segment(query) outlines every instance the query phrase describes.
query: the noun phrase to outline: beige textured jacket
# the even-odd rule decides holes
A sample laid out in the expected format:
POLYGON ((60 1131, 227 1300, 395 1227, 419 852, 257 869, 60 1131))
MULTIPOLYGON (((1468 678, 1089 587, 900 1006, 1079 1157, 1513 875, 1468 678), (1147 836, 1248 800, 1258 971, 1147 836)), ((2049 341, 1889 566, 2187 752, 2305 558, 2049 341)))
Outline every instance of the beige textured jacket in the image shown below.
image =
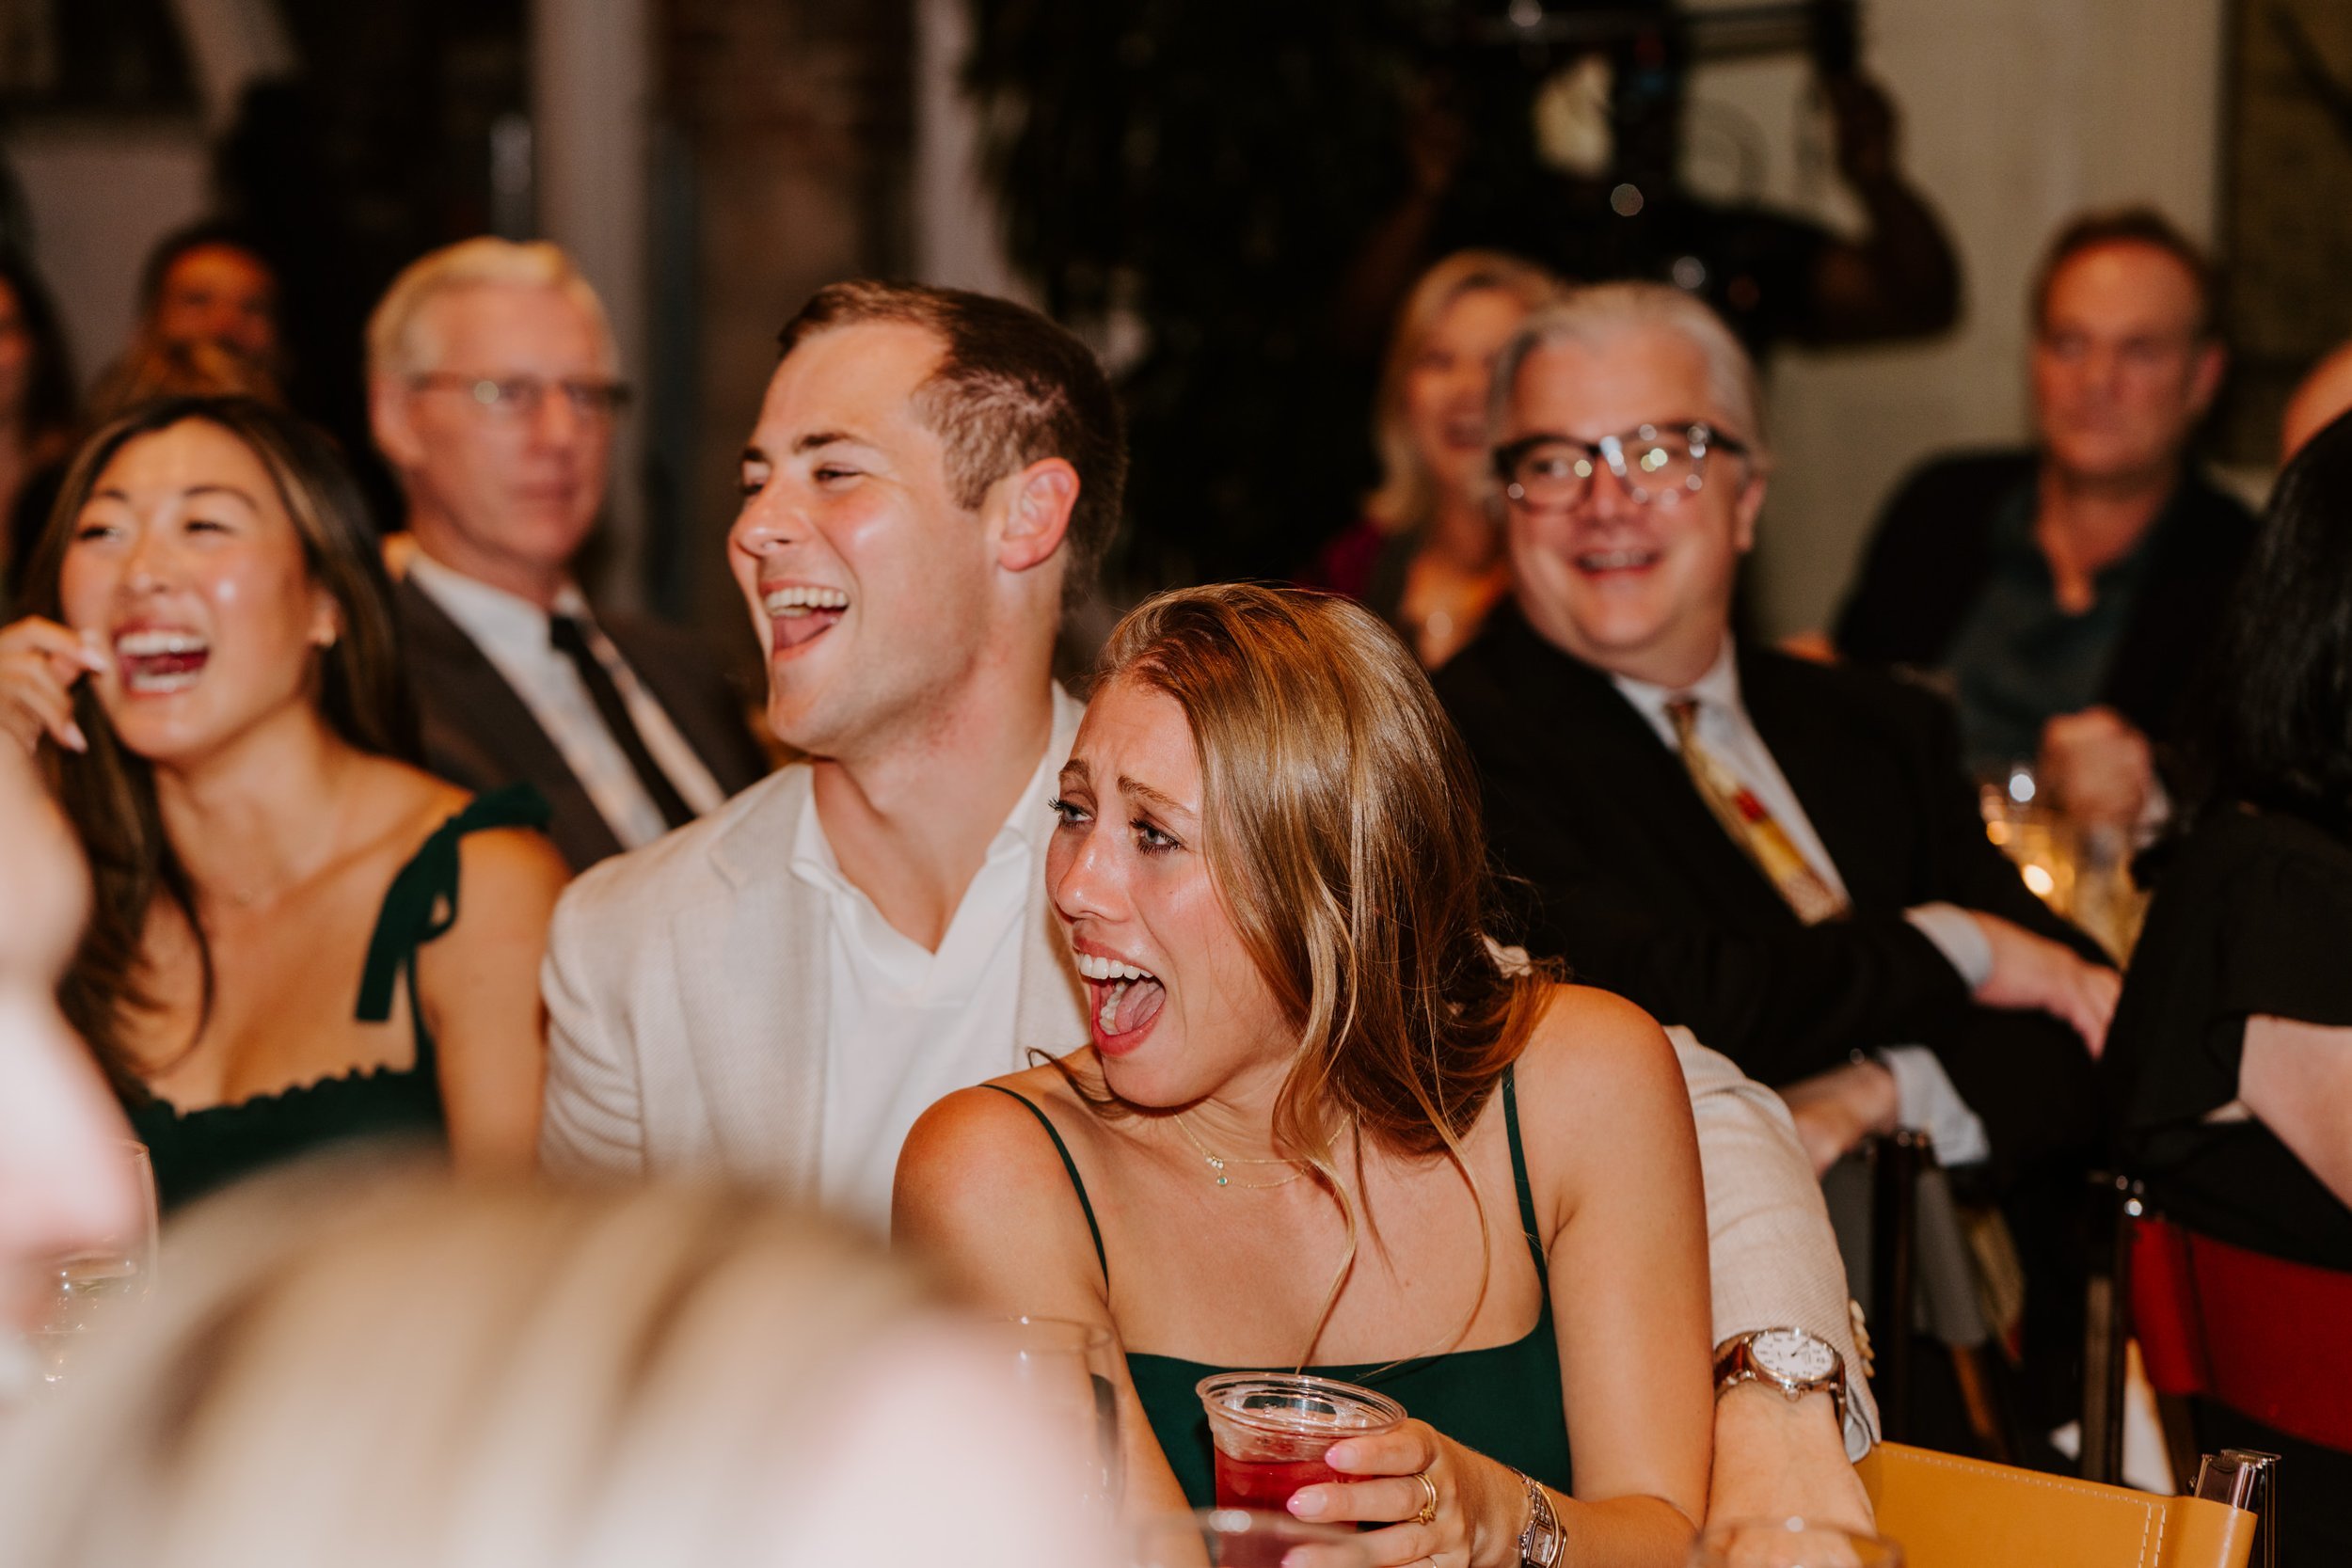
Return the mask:
MULTIPOLYGON (((826 1015, 826 897, 787 870, 793 837, 810 788, 810 768, 794 765, 734 799, 722 810, 640 850, 601 863, 577 880, 559 903, 543 974, 551 1041, 540 1149, 543 1164, 559 1175, 634 1178, 711 1171, 812 1198, 817 1189, 826 1015)), ((1669 1030, 1691 1090, 1706 1181, 1715 1339, 1759 1327, 1799 1326, 1830 1342, 1856 1369, 1846 1280, 1818 1185, 1782 1101, 1679 1027, 1669 1030)), ((1082 990, 1041 878, 1025 911, 1016 1037, 1049 1051, 1071 1050, 1087 1038, 1082 990)), ((1874 1441, 1878 1417, 1861 1379, 1854 1376, 1846 1442, 1856 1458, 1874 1441)), ((1076 726, 1077 705, 1057 694, 1056 742, 1066 748, 1076 726)))

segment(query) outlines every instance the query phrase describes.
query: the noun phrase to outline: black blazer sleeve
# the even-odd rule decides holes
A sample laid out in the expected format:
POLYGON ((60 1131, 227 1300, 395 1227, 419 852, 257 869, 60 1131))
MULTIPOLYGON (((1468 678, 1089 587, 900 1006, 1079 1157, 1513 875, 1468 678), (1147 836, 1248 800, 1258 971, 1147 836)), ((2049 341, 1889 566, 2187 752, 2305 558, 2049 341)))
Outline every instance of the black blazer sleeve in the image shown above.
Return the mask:
MULTIPOLYGON (((1621 993, 1664 1022, 1681 1022, 1759 1081, 1781 1085, 1845 1061, 1852 1051, 1925 1038, 1966 1002, 1966 989, 1940 951, 1901 916, 1866 913, 1809 927, 1790 917, 1758 927, 1673 906, 1642 879, 1596 857, 1575 835, 1499 830, 1495 841, 1503 866, 1529 885, 1529 947, 1564 957, 1575 979, 1621 993)), ((1535 795, 1524 779, 1496 778, 1487 784, 1487 809, 1497 824, 1525 819, 1535 795)))

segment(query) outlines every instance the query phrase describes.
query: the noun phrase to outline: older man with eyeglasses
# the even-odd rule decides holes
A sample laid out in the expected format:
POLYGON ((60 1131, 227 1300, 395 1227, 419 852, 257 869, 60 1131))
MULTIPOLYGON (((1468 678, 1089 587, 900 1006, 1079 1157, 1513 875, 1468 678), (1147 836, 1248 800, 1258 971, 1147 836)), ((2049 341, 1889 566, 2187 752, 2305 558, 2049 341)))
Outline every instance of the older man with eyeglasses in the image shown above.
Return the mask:
POLYGON ((1665 284, 1591 288, 1530 319, 1499 359, 1493 424, 1515 601, 1436 680, 1480 768, 1496 849, 1534 894, 1534 945, 1564 955, 1580 979, 1619 990, 1662 1020, 1678 1022, 1789 1099, 1817 1165, 1827 1165, 1872 1130, 1927 1127, 1950 1164, 1981 1164, 1991 1191, 2010 1196, 2077 1180, 2097 1129, 2093 1068, 2119 985, 2093 945, 2042 907, 1987 839, 1959 761, 1952 715, 1936 698, 1876 673, 1804 663, 1740 640, 1731 626, 1735 580, 1763 504, 1770 463, 1753 363, 1707 307, 1665 284))
POLYGON ((747 725, 748 704, 726 684, 714 653, 672 628, 592 610, 572 574, 605 501, 615 425, 628 401, 607 320, 596 294, 557 246, 479 238, 435 252, 411 264, 392 284, 368 325, 371 413, 376 443, 400 481, 408 508, 398 604, 429 766, 477 792, 518 781, 536 786, 552 806, 551 836, 575 870, 656 838, 714 808, 764 772, 764 758, 747 725))

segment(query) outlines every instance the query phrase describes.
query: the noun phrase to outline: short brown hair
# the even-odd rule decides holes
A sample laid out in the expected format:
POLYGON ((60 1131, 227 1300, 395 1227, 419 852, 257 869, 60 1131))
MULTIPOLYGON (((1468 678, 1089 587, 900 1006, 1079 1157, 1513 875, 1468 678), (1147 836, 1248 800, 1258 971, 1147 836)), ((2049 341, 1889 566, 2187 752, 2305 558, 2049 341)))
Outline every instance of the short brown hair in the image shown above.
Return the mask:
POLYGON ((2140 245, 2161 251, 2178 262, 2189 275, 2200 305, 2193 330, 2199 341, 2219 336, 2218 278, 2206 252, 2160 212, 2144 204, 2081 214, 2069 220, 2052 240, 2035 279, 2033 322, 2037 331, 2045 324, 2049 296, 2057 276, 2063 266, 2087 251, 2120 245, 2140 245))
POLYGON ((958 505, 977 510, 994 482, 1035 461, 1060 456, 1075 468, 1081 485, 1069 523, 1065 603, 1074 599, 1091 583, 1119 522, 1127 462, 1122 414, 1108 379, 1093 353, 1070 332, 1031 309, 970 291, 856 279, 826 286, 812 295, 778 335, 784 356, 821 332, 861 324, 901 323, 925 328, 943 341, 942 360, 916 395, 924 421, 945 440, 946 470, 958 505))

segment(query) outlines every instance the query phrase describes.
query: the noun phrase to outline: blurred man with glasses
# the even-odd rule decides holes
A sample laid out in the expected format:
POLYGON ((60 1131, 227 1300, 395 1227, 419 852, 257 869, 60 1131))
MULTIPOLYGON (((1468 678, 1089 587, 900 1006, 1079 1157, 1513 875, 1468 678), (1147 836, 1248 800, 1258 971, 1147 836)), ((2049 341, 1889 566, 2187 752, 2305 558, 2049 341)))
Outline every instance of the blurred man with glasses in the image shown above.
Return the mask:
POLYGON ((1532 947, 1562 955, 1581 980, 1619 990, 1662 1020, 1680 1023, 1788 1099, 1816 1164, 1824 1168, 1870 1132, 1924 1126, 1950 1164, 1981 1164, 1992 1190, 2010 1195, 2077 1181, 2096 1128, 2092 1069, 2119 986, 2095 947, 2042 906, 1985 837, 1944 704, 1878 673, 1805 663, 1740 641, 1730 624, 1735 577, 1754 537, 1770 464, 1754 367, 1737 340, 1703 304, 1666 284, 1592 287, 1531 318, 1502 353, 1496 371, 1494 433, 1515 601, 1436 680, 1479 766, 1496 852, 1533 893, 1532 947))
POLYGON ((526 781, 550 800, 553 839, 575 869, 646 843, 712 809, 765 770, 740 700, 724 680, 715 652, 667 627, 591 610, 572 574, 605 501, 616 423, 628 401, 606 317, 597 297, 560 248, 481 237, 424 256, 395 279, 368 324, 371 413, 376 444, 399 478, 408 509, 398 601, 429 766, 476 791, 526 781))

